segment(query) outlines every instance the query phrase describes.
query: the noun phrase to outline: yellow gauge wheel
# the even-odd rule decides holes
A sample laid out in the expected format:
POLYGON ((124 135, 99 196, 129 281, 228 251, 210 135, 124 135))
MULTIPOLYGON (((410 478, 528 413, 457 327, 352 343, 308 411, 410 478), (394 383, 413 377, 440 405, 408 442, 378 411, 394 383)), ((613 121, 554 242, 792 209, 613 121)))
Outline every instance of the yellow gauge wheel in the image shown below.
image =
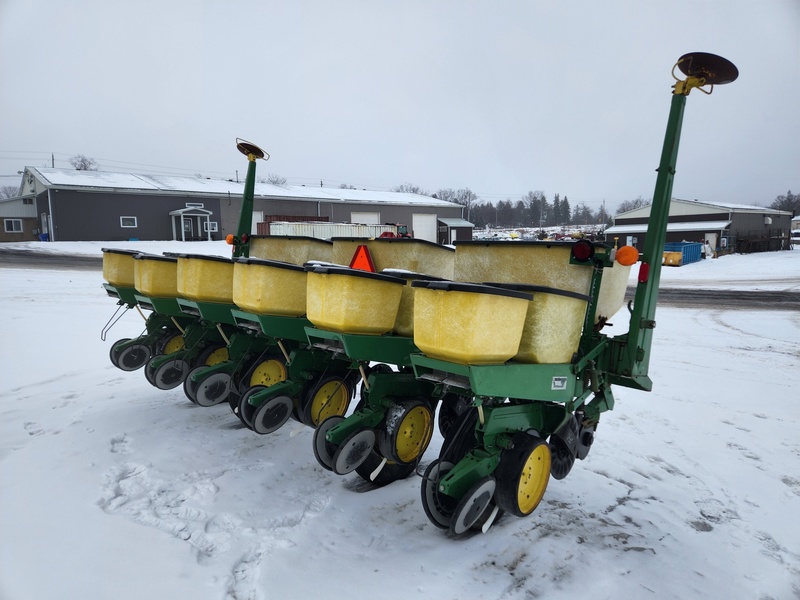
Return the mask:
POLYGON ((494 473, 497 483, 495 494, 495 502, 501 509, 520 517, 528 516, 536 509, 545 493, 549 481, 551 469, 551 454, 549 445, 542 439, 522 432, 512 439, 512 447, 502 452, 500 461, 494 473))
POLYGON ((423 454, 431 439, 433 431, 433 412, 427 403, 417 400, 408 400, 393 404, 387 412, 385 431, 381 441, 381 448, 387 458, 403 464, 408 464, 414 462, 423 454))
POLYGON ((163 354, 166 355, 172 354, 181 350, 184 348, 184 337, 180 334, 176 334, 169 339, 164 345, 163 354))
POLYGON ((227 347, 220 347, 215 350, 208 355, 205 360, 203 364, 206 366, 212 366, 229 360, 229 356, 228 352, 227 347))
POLYGON ((544 443, 538 445, 530 452, 521 470, 517 490, 517 504, 521 513, 528 515, 533 512, 541 500, 546 490, 550 475, 551 461, 551 453, 548 445, 544 443))
POLYGON ((308 405, 308 419, 313 427, 315 427, 324 420, 332 416, 343 416, 348 408, 351 395, 348 385, 341 379, 335 378, 324 382, 315 389, 308 405))
POLYGON ((252 371, 249 380, 249 387, 258 385, 269 386, 285 381, 287 377, 287 371, 284 363, 279 360, 273 358, 267 359, 259 363, 252 371))

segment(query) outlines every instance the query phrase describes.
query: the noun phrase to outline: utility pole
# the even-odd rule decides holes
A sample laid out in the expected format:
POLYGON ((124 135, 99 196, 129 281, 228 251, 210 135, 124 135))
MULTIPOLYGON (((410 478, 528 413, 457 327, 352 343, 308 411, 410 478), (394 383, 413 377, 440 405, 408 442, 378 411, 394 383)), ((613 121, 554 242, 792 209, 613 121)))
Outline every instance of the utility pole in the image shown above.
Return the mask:
POLYGON ((54 168, 54 153, 51 153, 51 168, 54 168))

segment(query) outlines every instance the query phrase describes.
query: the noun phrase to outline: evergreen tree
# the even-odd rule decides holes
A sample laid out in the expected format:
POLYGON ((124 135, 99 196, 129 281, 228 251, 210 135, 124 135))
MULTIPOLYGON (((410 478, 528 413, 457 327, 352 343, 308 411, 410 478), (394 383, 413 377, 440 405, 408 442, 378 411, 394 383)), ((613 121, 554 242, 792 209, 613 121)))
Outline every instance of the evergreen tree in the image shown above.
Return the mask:
POLYGON ((781 195, 777 196, 774 202, 770 206, 770 208, 791 212, 796 216, 800 213, 800 194, 796 195, 792 194, 791 190, 789 190, 786 195, 781 195))
POLYGON ((571 208, 566 194, 561 202, 561 208, 562 222, 566 224, 572 224, 572 217, 571 208))

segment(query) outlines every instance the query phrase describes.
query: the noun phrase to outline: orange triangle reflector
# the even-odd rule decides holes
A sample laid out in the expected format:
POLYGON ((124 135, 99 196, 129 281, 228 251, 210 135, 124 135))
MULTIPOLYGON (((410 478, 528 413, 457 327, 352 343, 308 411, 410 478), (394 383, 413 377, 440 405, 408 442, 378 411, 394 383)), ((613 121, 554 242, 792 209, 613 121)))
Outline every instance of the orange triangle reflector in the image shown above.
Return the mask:
POLYGON ((362 244, 358 245, 350 264, 350 268, 371 272, 377 272, 367 246, 362 244))

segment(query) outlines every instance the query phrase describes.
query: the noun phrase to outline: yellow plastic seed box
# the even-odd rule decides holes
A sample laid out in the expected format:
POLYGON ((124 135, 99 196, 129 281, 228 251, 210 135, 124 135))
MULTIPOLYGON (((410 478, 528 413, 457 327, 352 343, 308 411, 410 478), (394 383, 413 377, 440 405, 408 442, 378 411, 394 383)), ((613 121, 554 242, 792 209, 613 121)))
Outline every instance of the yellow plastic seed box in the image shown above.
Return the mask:
POLYGON ((572 361, 573 355, 578 349, 589 300, 589 296, 559 289, 522 284, 491 284, 490 285, 521 292, 532 294, 533 298, 528 304, 518 351, 514 357, 515 361, 527 363, 549 364, 568 363, 572 361))
POLYGON ((311 260, 330 262, 333 245, 330 241, 304 236, 250 236, 249 257, 286 262, 297 265, 302 265, 311 260))
POLYGON ((455 278, 460 281, 477 282, 522 283, 556 288, 583 294, 589 294, 593 268, 590 263, 583 265, 569 264, 573 242, 501 241, 456 241, 455 264, 455 278))
POLYGON ((208 302, 232 304, 233 272, 234 264, 231 259, 214 256, 187 254, 178 254, 177 287, 179 296, 198 302, 208 302))
POLYGON ((455 252, 453 248, 441 245, 424 240, 411 238, 377 238, 368 242, 368 247, 377 270, 382 271, 386 269, 399 269, 426 274, 443 279, 452 280, 454 276, 455 252))
POLYGON ((178 297, 177 282, 177 269, 178 259, 174 257, 141 253, 135 256, 134 273, 136 290, 147 297, 156 298, 178 297))
POLYGON ((306 288, 307 276, 304 267, 285 262, 248 258, 240 258, 235 261, 233 269, 233 302, 244 311, 256 314, 287 316, 303 316, 306 312, 306 288))
POLYGON ((135 288, 135 281, 134 266, 135 262, 134 257, 139 251, 123 249, 102 248, 103 256, 103 277, 111 285, 120 287, 135 288))
POLYGON ((512 358, 518 351, 527 309, 532 295, 488 286, 447 281, 413 281, 412 286, 416 288, 414 302, 414 343, 427 356, 456 363, 476 365, 501 364, 512 358))
POLYGON ((391 331, 395 323, 405 280, 387 275, 357 270, 339 266, 309 265, 307 269, 307 317, 313 324, 321 329, 342 333, 372 335, 381 335, 391 331))

